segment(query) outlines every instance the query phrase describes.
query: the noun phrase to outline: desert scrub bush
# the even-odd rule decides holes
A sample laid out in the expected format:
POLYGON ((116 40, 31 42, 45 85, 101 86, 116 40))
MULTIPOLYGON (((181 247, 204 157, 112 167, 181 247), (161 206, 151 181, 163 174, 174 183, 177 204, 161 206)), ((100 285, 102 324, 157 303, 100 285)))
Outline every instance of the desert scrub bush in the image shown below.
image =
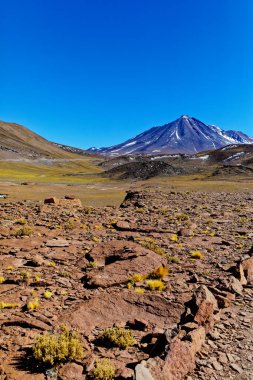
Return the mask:
POLYGON ((155 270, 151 272, 148 276, 149 279, 163 279, 168 273, 168 268, 166 267, 161 266, 161 267, 156 268, 155 270))
POLYGON ((59 273, 59 276, 64 277, 71 277, 71 273, 67 271, 63 270, 62 269, 59 273))
POLYGON ((51 291, 47 290, 43 293, 43 297, 46 299, 50 299, 53 295, 53 293, 51 291))
POLYGON ((30 276, 31 278, 30 272, 26 271, 24 271, 20 273, 22 283, 23 282, 24 282, 28 285, 30 282, 30 276))
POLYGON ((145 240, 141 240, 139 243, 144 247, 151 250, 156 253, 162 256, 166 255, 165 254, 165 250, 162 248, 161 247, 158 242, 157 242, 152 238, 146 238, 145 240))
POLYGON ((179 241, 178 240, 178 235, 176 234, 172 234, 169 236, 169 240, 175 242, 179 241))
POLYGON ((36 274, 35 277, 35 282, 39 282, 41 280, 41 276, 38 274, 36 274))
POLYGON ((168 215, 168 209, 166 208, 159 208, 157 211, 158 213, 164 215, 168 215))
POLYGON ((204 256, 202 252, 200 251, 190 251, 190 254, 193 259, 202 259, 204 256))
POLYGON ((164 289, 165 285, 161 280, 147 280, 146 285, 147 283, 148 288, 153 291, 155 290, 162 291, 164 289))
POLYGON ((19 218, 21 219, 17 219, 15 222, 15 224, 21 225, 25 225, 27 222, 28 221, 24 218, 19 218))
POLYGON ((56 265, 57 264, 53 261, 51 261, 47 263, 47 266, 50 267, 55 267, 56 265))
POLYGON ((88 206, 84 206, 82 211, 84 215, 85 214, 86 215, 91 213, 93 209, 92 208, 88 206))
POLYGON ((92 377, 95 380, 110 380, 114 379, 115 373, 115 368, 111 363, 110 359, 105 358, 103 359, 97 360, 95 365, 95 369, 93 370, 92 377))
POLYGON ((39 307, 39 300, 40 299, 36 298, 32 300, 27 303, 26 307, 28 311, 33 311, 38 309, 39 307))
POLYGON ((105 342, 118 347, 122 349, 126 349, 134 344, 134 340, 131 329, 130 331, 122 327, 115 326, 115 327, 105 329, 102 333, 102 338, 105 342))
POLYGON ((179 221, 187 221, 189 220, 189 216, 188 215, 184 213, 181 213, 176 215, 176 219, 179 221))
POLYGON ((0 284, 5 282, 5 278, 2 276, 0 276, 0 284))
POLYGON ((138 282, 141 282, 146 279, 147 276, 146 275, 138 274, 134 274, 130 279, 130 283, 134 284, 138 282))
POLYGON ((140 287, 136 287, 134 290, 135 293, 140 294, 144 294, 145 291, 146 290, 140 287))
POLYGON ((144 211, 144 208, 136 208, 135 211, 137 213, 144 213, 145 209, 144 211))
POLYGON ((13 236, 18 237, 27 236, 31 236, 34 232, 32 228, 26 225, 23 226, 19 229, 15 231, 14 230, 13 236))
POLYGON ((92 269, 97 267, 97 263, 94 261, 89 261, 86 266, 87 269, 92 269))
POLYGON ((175 263, 180 263, 180 259, 177 255, 171 256, 173 255, 167 255, 167 259, 168 263, 173 263, 177 264, 175 263))
POLYGON ((76 222, 77 222, 75 218, 71 218, 64 224, 64 228, 67 230, 73 230, 76 226, 76 222))
POLYGON ((0 304, 0 310, 3 309, 7 309, 5 308, 9 309, 16 308, 20 306, 19 304, 15 303, 6 303, 1 301, 0 304))
POLYGON ((35 359, 39 362, 53 366, 56 363, 75 360, 76 359, 82 359, 84 355, 84 352, 82 344, 78 337, 76 331, 70 331, 67 327, 63 326, 59 334, 51 334, 47 333, 36 337, 35 342, 33 346, 33 355, 35 359))

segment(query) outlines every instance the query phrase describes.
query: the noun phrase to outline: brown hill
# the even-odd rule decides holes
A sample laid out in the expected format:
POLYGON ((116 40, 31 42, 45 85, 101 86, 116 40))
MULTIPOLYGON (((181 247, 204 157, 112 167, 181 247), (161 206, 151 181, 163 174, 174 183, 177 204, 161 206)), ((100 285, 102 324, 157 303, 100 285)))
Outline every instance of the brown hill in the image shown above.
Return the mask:
POLYGON ((65 151, 51 142, 50 142, 27 128, 18 124, 0 121, 0 158, 4 159, 27 158, 31 159, 43 157, 52 158, 70 157, 72 154, 65 151))

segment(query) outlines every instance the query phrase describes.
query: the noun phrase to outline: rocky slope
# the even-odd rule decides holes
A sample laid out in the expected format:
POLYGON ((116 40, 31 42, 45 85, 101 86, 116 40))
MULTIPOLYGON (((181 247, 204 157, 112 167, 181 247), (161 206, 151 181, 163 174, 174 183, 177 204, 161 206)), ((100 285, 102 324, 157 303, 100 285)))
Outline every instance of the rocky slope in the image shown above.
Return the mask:
POLYGON ((208 151, 192 155, 180 154, 148 155, 134 155, 114 157, 103 161, 101 165, 105 171, 104 175, 111 178, 122 179, 132 178, 135 179, 146 179, 158 176, 169 176, 193 174, 205 174, 208 176, 222 176, 226 178, 241 175, 252 176, 253 172, 253 145, 249 144, 234 144, 215 150, 208 151))
POLYGON ((0 159, 9 159, 26 158, 31 159, 43 157, 50 158, 56 158, 69 157, 70 154, 53 143, 47 140, 25 127, 18 124, 13 123, 9 123, 1 121, 0 124, 0 159))
POLYGON ((212 125, 208 125, 194 118, 184 115, 176 120, 162 126, 154 127, 122 143, 111 147, 103 148, 90 148, 90 151, 113 156, 133 154, 154 154, 156 155, 164 153, 168 154, 181 153, 191 154, 207 150, 216 149, 231 144, 253 144, 253 138, 251 138, 241 132, 233 131, 225 131, 218 127, 212 125))
POLYGON ((162 193, 157 191, 129 192, 120 208, 108 207, 97 209, 83 206, 72 195, 62 200, 51 198, 45 204, 30 202, 9 203, 1 199, 0 298, 1 311, 0 318, 0 375, 1 379, 31 379, 35 380, 58 379, 94 379, 94 368, 98 358, 109 358, 115 369, 115 379, 158 380, 204 379, 219 380, 230 379, 251 380, 253 370, 252 349, 253 295, 252 226, 253 196, 247 193, 206 193, 174 192, 162 193), (68 363, 48 366, 39 365, 32 356, 32 348, 37 335, 56 331, 63 323, 77 330, 84 349, 84 358, 68 363), (100 338, 103 330, 114 325, 122 327, 133 333, 134 343, 124 349, 108 344, 100 338), (152 288, 149 281, 156 277, 160 278, 159 288, 152 288), (38 307, 29 310, 27 304, 37 299, 38 307))

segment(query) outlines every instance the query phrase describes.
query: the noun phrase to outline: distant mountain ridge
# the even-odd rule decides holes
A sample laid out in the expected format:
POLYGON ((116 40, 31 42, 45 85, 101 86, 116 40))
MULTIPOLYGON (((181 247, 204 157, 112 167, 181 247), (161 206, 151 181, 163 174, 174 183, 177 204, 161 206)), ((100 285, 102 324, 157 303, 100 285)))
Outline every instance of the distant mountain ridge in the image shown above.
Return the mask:
POLYGON ((217 149, 230 144, 253 144, 253 139, 241 132, 233 131, 226 131, 214 125, 208 125, 197 119, 186 115, 184 115, 174 121, 162 126, 154 127, 124 142, 111 147, 94 148, 90 148, 89 151, 103 154, 113 156, 132 154, 159 154, 168 153, 173 154, 178 153, 191 154, 203 151, 217 149))

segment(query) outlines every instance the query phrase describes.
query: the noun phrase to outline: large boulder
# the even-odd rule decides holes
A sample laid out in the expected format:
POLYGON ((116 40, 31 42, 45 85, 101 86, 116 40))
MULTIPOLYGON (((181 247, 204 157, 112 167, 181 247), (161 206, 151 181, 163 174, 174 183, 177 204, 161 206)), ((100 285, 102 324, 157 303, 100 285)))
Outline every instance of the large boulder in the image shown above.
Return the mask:
POLYGON ((153 271, 157 268, 162 266, 166 266, 167 262, 166 258, 157 254, 154 252, 145 248, 138 244, 133 242, 128 242, 116 240, 100 244, 93 249, 90 254, 98 267, 89 272, 86 277, 87 285, 94 287, 106 287, 123 284, 126 284, 134 274, 146 275, 153 271))
POLYGON ((114 324, 119 325, 125 324, 130 321, 134 321, 137 315, 139 320, 145 320, 152 328, 167 329, 173 326, 179 322, 182 313, 184 309, 184 303, 186 300, 184 296, 178 296, 177 302, 170 301, 161 294, 151 293, 138 294, 130 290, 124 289, 120 291, 110 289, 110 292, 104 292, 103 294, 91 296, 88 300, 79 303, 63 313, 59 320, 59 323, 65 323, 77 329, 88 336, 96 326, 102 329, 110 327, 114 324))

